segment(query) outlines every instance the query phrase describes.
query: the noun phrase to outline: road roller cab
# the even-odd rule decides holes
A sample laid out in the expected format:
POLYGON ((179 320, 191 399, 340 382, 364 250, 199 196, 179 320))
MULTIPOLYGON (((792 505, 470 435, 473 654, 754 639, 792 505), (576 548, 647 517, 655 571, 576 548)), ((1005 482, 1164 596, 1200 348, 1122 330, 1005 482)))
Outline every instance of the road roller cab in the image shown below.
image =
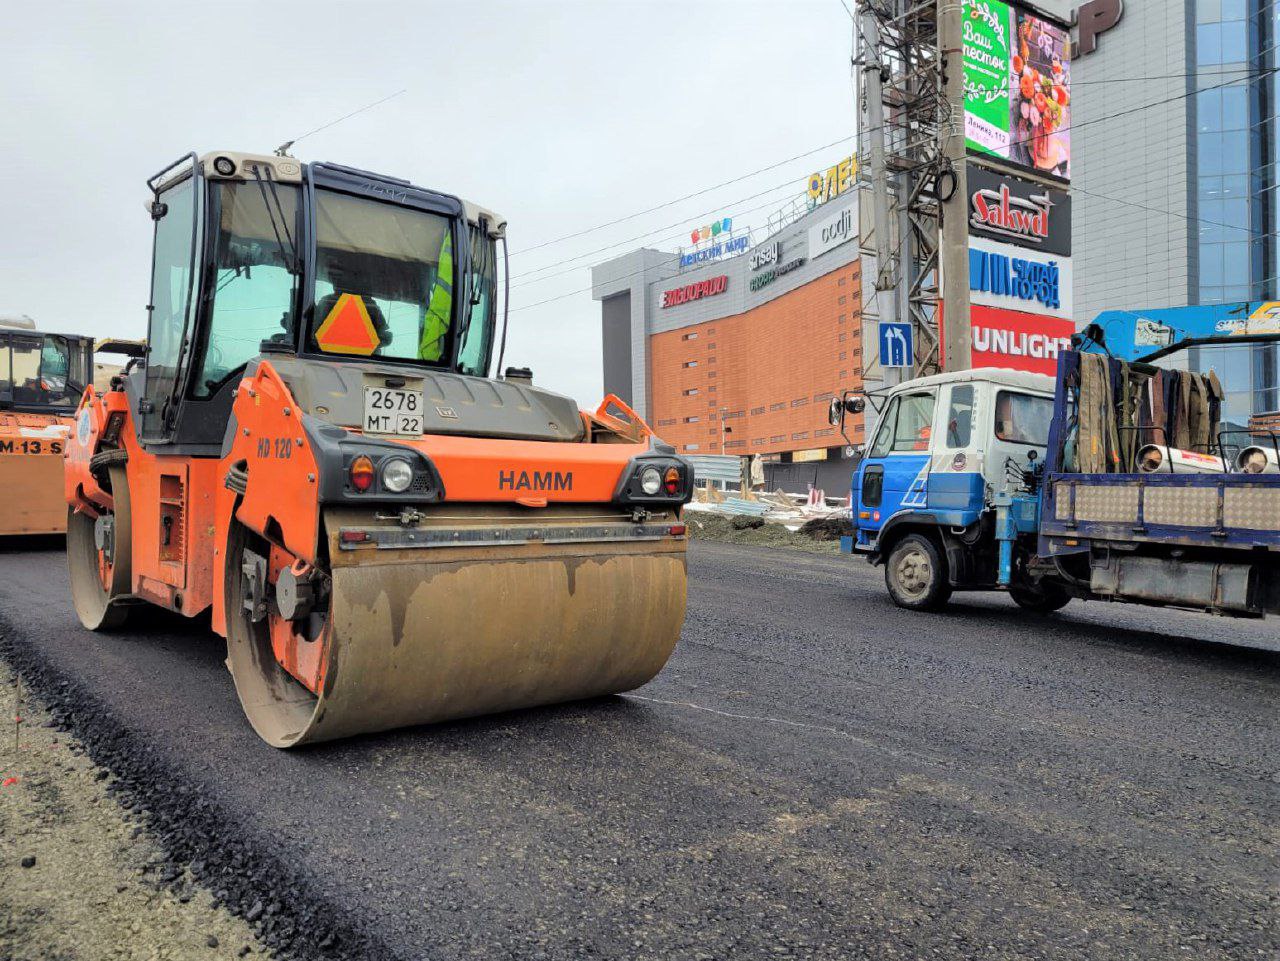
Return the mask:
POLYGON ((497 328, 498 249, 506 224, 492 212, 399 179, 287 157, 218 153, 184 158, 149 180, 155 236, 147 350, 100 394, 85 390, 68 456, 69 555, 76 612, 94 630, 119 625, 137 603, 152 603, 191 617, 209 609, 213 628, 228 638, 228 662, 248 717, 263 738, 278 746, 627 690, 648 681, 669 657, 683 621, 685 589, 683 505, 693 491, 690 467, 617 397, 588 414, 560 395, 533 387, 527 370, 490 378, 497 328))
POLYGON ((66 510, 61 494, 64 446, 71 429, 73 413, 83 391, 91 381, 93 339, 74 335, 40 333, 28 318, 0 318, 0 491, 5 492, 0 507, 0 536, 61 533, 65 530, 66 510))

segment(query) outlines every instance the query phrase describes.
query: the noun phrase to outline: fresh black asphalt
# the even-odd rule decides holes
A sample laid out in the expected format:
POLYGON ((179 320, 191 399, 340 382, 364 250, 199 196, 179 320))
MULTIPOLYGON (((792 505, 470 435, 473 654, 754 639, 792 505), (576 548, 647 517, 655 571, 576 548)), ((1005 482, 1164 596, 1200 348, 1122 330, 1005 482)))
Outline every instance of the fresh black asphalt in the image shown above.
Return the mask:
POLYGON ((1002 597, 960 594, 943 615, 903 613, 887 602, 878 573, 860 560, 696 542, 691 545, 689 617, 674 659, 656 680, 634 695, 377 736, 286 753, 264 746, 244 723, 216 637, 203 625, 155 615, 125 634, 85 633, 70 610, 63 556, 56 544, 24 542, 0 551, 0 648, 111 771, 121 797, 145 816, 179 860, 276 945, 299 957, 439 959, 1090 958, 1275 958, 1280 951, 1280 660, 1276 622, 1234 621, 1168 611, 1075 602, 1053 618, 1029 617, 1002 597))

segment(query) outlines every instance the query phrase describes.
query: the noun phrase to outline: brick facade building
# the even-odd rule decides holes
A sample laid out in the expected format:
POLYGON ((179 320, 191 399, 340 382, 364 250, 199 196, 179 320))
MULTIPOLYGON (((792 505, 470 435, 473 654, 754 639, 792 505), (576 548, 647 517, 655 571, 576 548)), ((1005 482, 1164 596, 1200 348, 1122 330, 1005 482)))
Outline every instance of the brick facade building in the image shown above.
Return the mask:
MULTIPOLYGON (((685 453, 759 455, 784 461, 838 459, 847 441, 827 421, 828 402, 835 392, 861 388, 865 363, 860 307, 862 300, 857 238, 857 195, 819 207, 736 256, 714 259, 692 270, 679 271, 681 255, 643 249, 593 268, 594 297, 602 302, 605 391, 617 393, 643 413, 661 437, 685 453)), ((849 440, 862 444, 862 416, 847 421, 849 440)))

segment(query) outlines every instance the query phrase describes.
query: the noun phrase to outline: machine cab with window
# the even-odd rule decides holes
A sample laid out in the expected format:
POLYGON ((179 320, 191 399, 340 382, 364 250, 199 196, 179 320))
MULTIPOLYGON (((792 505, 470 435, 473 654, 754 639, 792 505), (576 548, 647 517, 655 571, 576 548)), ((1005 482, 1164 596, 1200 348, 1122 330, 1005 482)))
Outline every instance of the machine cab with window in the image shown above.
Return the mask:
MULTIPOLYGON (((880 405, 871 442, 853 478, 851 495, 855 550, 879 554, 891 532, 922 526, 960 531, 972 528, 988 515, 993 496, 1033 462, 1043 459, 1053 408, 1053 378, 993 367, 931 376, 910 381, 869 400, 880 405)), ((846 411, 866 404, 863 398, 846 397, 833 402, 832 419, 837 425, 846 411)))
POLYGON ((0 410, 24 414, 68 417, 74 410, 87 385, 92 382, 93 339, 82 336, 40 333, 33 330, 11 329, 0 322, 0 410))

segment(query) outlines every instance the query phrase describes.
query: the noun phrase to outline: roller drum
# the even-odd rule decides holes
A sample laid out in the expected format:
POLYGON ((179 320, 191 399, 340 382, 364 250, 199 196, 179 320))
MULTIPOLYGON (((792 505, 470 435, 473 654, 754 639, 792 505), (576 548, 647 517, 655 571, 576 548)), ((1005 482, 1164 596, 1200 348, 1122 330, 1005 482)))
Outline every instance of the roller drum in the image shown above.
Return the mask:
MULTIPOLYGON (((672 653, 682 625, 686 600, 685 537, 645 541, 556 544, 539 541, 489 545, 343 549, 337 533, 360 519, 347 512, 327 512, 332 578, 324 630, 312 644, 322 645, 323 679, 314 695, 279 666, 265 629, 228 611, 229 662, 247 715, 260 735, 275 746, 286 747, 358 734, 594 697, 634 689, 656 676, 672 653)), ((469 531, 520 532, 504 519, 486 526, 483 512, 467 519, 469 531)), ((243 601, 242 591, 232 591, 228 601, 243 601)))

